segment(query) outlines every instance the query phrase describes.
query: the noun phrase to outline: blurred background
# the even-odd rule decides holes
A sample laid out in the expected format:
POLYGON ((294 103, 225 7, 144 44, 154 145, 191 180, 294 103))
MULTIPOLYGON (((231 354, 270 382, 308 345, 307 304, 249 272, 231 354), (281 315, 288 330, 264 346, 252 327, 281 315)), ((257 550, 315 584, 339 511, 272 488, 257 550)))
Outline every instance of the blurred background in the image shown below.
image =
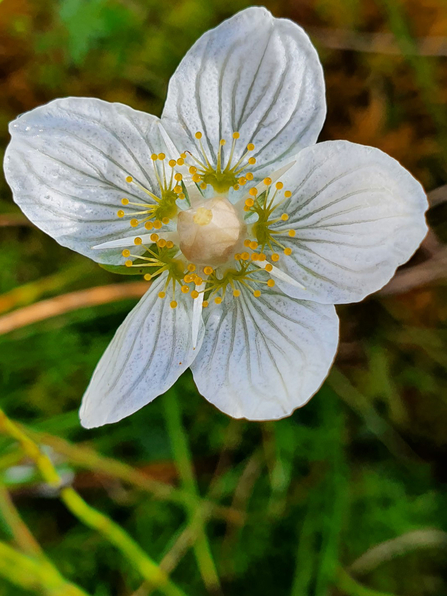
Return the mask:
MULTIPOLYGON (((231 420, 199 396, 188 371, 168 393, 123 422, 90 432, 80 428, 77 412, 84 389, 99 358, 117 328, 143 291, 138 277, 112 275, 85 258, 63 248, 29 223, 12 202, 10 190, 0 176, 0 404, 10 420, 0 414, 0 594, 6 596, 146 596, 152 593, 175 595, 443 596, 447 595, 447 291, 447 55, 447 6, 444 0, 282 0, 265 3, 275 16, 293 19, 308 31, 323 61, 327 86, 328 118, 320 139, 344 139, 378 147, 401 161, 429 190, 431 231, 418 252, 385 289, 362 303, 338 308, 342 323, 340 353, 328 380, 308 405, 286 420, 262 424, 231 420)), ((8 142, 7 123, 19 114, 59 96, 93 96, 161 115, 169 78, 186 51, 203 32, 250 4, 242 0, 0 0, 0 159, 8 142)))

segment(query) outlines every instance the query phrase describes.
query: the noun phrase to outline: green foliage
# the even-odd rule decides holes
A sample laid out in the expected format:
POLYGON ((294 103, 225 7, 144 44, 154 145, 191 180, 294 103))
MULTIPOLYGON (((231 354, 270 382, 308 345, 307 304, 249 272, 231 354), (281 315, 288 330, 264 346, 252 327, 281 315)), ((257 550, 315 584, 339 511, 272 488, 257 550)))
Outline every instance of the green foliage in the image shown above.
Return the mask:
MULTIPOLYGON (((343 322, 340 356, 325 386, 306 406, 287 419, 271 423, 252 423, 228 419, 198 395, 189 371, 180 378, 174 389, 121 423, 90 431, 81 428, 76 410, 96 364, 114 332, 136 301, 132 298, 100 306, 87 305, 13 330, 0 337, 0 390, 2 408, 49 457, 63 483, 73 486, 85 504, 64 500, 58 488, 51 488, 29 453, 8 432, 0 434, 0 501, 0 594, 7 596, 42 594, 75 596, 72 585, 92 596, 145 596, 151 593, 147 560, 166 568, 177 589, 191 596, 210 594, 272 594, 298 596, 437 596, 447 593, 446 555, 447 509, 445 458, 447 451, 447 313, 444 281, 396 296, 377 296, 362 304, 338 309, 343 322), (363 555, 378 547, 375 565, 362 568, 363 555), (27 527, 44 553, 30 549, 27 527), (406 546, 386 556, 396 539, 406 546)), ((245 0, 178 0, 174 3, 145 0, 0 0, 0 151, 8 141, 6 125, 16 115, 57 96, 93 95, 160 115, 169 78, 182 56, 200 34, 248 4, 245 0)), ((417 1, 330 0, 290 3, 267 2, 276 15, 295 19, 313 32, 325 67, 330 114, 322 138, 344 138, 381 147, 400 160, 430 188, 446 182, 445 64, 435 57, 417 57, 418 39, 447 29, 447 13, 443 0, 417 1), (325 29, 394 34, 400 53, 331 49, 325 42, 325 29)), ((132 283, 133 279, 115 273, 138 274, 138 269, 100 267, 60 246, 26 222, 12 202, 6 183, 0 179, 0 319, 47 299, 111 283, 132 283)), ((442 204, 430 213, 430 223, 444 242, 447 212, 442 204)), ((421 253, 409 267, 424 261, 421 253)))

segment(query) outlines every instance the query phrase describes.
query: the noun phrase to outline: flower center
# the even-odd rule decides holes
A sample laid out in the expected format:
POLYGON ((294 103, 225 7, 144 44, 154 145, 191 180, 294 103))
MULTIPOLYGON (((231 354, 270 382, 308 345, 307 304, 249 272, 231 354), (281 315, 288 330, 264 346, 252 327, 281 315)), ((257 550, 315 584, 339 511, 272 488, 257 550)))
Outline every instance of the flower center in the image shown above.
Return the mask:
POLYGON ((212 199, 206 199, 197 203, 194 208, 179 212, 177 218, 177 229, 180 249, 187 260, 198 265, 207 265, 214 267, 225 263, 242 248, 246 230, 246 225, 232 204, 224 197, 219 196, 212 199))

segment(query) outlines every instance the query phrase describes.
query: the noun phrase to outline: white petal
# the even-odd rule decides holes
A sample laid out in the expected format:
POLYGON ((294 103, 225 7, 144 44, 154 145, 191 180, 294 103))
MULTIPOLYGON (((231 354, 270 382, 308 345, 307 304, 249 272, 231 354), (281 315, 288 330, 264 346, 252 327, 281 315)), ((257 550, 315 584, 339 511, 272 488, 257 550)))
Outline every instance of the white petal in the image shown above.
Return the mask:
POLYGON ((335 141, 318 144, 301 152, 296 165, 283 177, 285 188, 292 190, 292 198, 280 208, 289 215, 288 221, 275 224, 272 229, 285 231, 280 242, 293 249, 290 257, 281 257, 278 265, 292 277, 304 285, 306 290, 280 286, 290 295, 323 303, 343 303, 356 302, 385 285, 394 274, 397 267, 407 261, 419 246, 427 231, 424 213, 428 206, 423 187, 397 161, 377 149, 342 141, 335 141), (286 232, 292 228, 296 237, 290 238, 286 232))
MULTIPOLYGON (((252 155, 257 159, 256 165, 250 167, 257 179, 268 175, 301 149, 314 143, 321 129, 326 110, 323 74, 318 56, 309 39, 301 28, 289 20, 273 18, 265 8, 251 7, 241 12, 202 36, 188 52, 170 81, 167 100, 162 117, 163 125, 179 140, 179 124, 184 138, 182 150, 189 149, 196 155, 200 155, 200 149, 194 135, 198 130, 204 134, 203 143, 209 157, 215 164, 220 138, 228 141, 223 150, 225 160, 230 152, 232 132, 240 132, 240 138, 237 143, 235 157, 239 159, 250 141, 256 145, 252 155)), ((179 148, 183 141, 177 140, 179 148)))
POLYGON ((244 290, 239 298, 227 296, 220 309, 216 308, 210 313, 201 350, 191 367, 199 392, 221 410, 235 418, 246 418, 252 420, 278 419, 288 416, 297 408, 305 404, 320 387, 330 368, 336 351, 338 339, 338 319, 333 306, 296 300, 274 291, 264 292, 259 299, 244 290))
POLYGON ((276 266, 272 266, 266 259, 262 261, 257 261, 253 262, 254 265, 259 267, 265 269, 268 264, 270 267, 269 273, 271 277, 284 282, 293 286, 298 289, 305 290, 305 286, 291 277, 282 270, 276 266))
POLYGON ((89 98, 68 98, 53 101, 21 116, 10 125, 12 140, 5 155, 5 175, 13 191, 14 199, 30 220, 64 246, 71 248, 101 263, 122 264, 121 252, 117 250, 95 251, 92 246, 128 235, 135 230, 130 227, 130 217, 118 218, 117 211, 122 208, 127 213, 142 211, 141 207, 120 204, 124 196, 133 202, 153 204, 153 199, 135 185, 126 182, 126 176, 130 175, 147 189, 159 195, 150 154, 164 151, 164 144, 161 138, 159 120, 151 115, 136 111, 126 106, 89 98))
MULTIPOLYGON (((166 391, 190 365, 198 352, 193 350, 192 339, 192 298, 179 292, 176 298, 178 305, 175 309, 171 308, 169 296, 164 299, 158 298, 158 292, 164 289, 167 275, 164 274, 155 280, 148 291, 127 317, 116 333, 97 366, 83 399, 80 411, 81 424, 87 428, 97 427, 109 423, 116 422, 138 410, 166 391)), ((199 349, 203 336, 203 324, 200 330, 197 344, 199 349)))

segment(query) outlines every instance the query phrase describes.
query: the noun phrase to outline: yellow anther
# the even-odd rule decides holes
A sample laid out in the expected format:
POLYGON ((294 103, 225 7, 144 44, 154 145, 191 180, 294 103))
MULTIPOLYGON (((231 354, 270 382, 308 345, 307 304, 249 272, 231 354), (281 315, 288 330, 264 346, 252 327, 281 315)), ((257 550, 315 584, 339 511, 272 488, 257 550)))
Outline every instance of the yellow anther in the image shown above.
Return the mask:
POLYGON ((273 253, 271 256, 272 261, 275 262, 279 261, 280 257, 280 255, 276 253, 273 253))
POLYGON ((163 217, 162 219, 162 223, 165 225, 167 225, 169 222, 170 221, 168 217, 163 217))
POLYGON ((255 290, 253 293, 254 297, 258 298, 259 297, 261 296, 261 291, 259 290, 255 290))
POLYGON ((184 276, 183 281, 186 283, 191 283, 193 280, 192 276, 187 274, 187 275, 184 276))
POLYGON ((175 161, 177 160, 172 159, 170 161, 169 159, 169 163, 168 161, 170 167, 172 168, 175 167, 177 162, 175 161))
POLYGON ((266 186, 267 184, 267 186, 272 184, 272 179, 268 177, 263 180, 263 182, 266 186))
POLYGON ((241 253, 241 259, 245 261, 249 260, 250 258, 250 256, 248 252, 245 252, 241 253))
POLYGON ((246 179, 250 181, 253 180, 254 176, 253 173, 249 172, 245 174, 246 179))
POLYGON ((151 158, 154 162, 155 161, 158 159, 158 155, 154 153, 152 155, 151 153, 151 158))
POLYGON ((163 153, 159 153, 158 155, 158 159, 163 160, 165 159, 166 155, 163 153))
POLYGON ((134 240, 134 244, 137 245, 141 245, 142 243, 142 238, 140 237, 136 237, 134 240))
POLYGON ((214 300, 214 302, 217 304, 221 304, 222 300, 222 298, 218 296, 218 298, 217 296, 214 300))
POLYGON ((265 270, 268 272, 271 272, 273 270, 273 266, 269 263, 265 266, 265 270))
POLYGON ((157 243, 157 244, 160 248, 164 248, 166 246, 167 242, 165 239, 161 238, 157 243))
POLYGON ((151 241, 155 243, 156 242, 157 242, 159 238, 158 234, 154 233, 150 236, 151 241))
POLYGON ((177 181, 181 181, 183 177, 181 173, 177 173, 174 175, 174 179, 177 181))
POLYGON ((127 176, 125 180, 126 180, 127 183, 131 183, 133 180, 132 176, 127 176))
POLYGON ((189 173, 191 174, 195 174, 197 171, 197 167, 193 166, 189 167, 189 173))
POLYGON ((204 190, 207 188, 207 184, 204 182, 203 181, 200 185, 200 187, 203 191, 204 190))
POLYGON ((226 142, 225 139, 221 139, 220 141, 220 145, 223 146, 227 143, 226 142))
POLYGON ((251 242, 249 239, 246 239, 244 242, 244 246, 249 247, 251 242))
POLYGON ((245 177, 240 177, 238 181, 241 186, 245 185, 247 181, 245 177))
POLYGON ((201 178, 202 177, 198 174, 194 174, 192 177, 193 182, 197 183, 200 182, 201 178))
POLYGON ((247 146, 247 150, 249 151, 253 151, 255 149, 255 145, 253 143, 249 143, 247 146))
POLYGON ((276 282, 272 279, 269 279, 267 282, 267 286, 271 288, 274 287, 275 283, 276 282))
POLYGON ((194 264, 190 263, 187 267, 188 271, 193 272, 196 270, 196 266, 194 264))
POLYGON ((129 200, 130 199, 125 198, 121 199, 121 201, 122 205, 126 205, 129 204, 129 200))
POLYGON ((185 285, 186 286, 182 286, 181 289, 182 293, 186 294, 187 293, 189 292, 189 287, 185 285))
POLYGON ((295 237, 296 234, 295 230, 289 230, 288 234, 290 238, 291 237, 295 237))
POLYGON ((292 192, 288 190, 284 192, 285 199, 286 198, 290 198, 292 196, 292 192))
POLYGON ((173 248, 174 244, 172 241, 167 241, 166 246, 166 248, 170 249, 173 248))
POLYGON ((241 255, 240 253, 236 253, 234 256, 235 261, 236 260, 240 260, 241 259, 241 255))
POLYGON ((248 162, 250 165, 254 165, 256 163, 256 159, 254 157, 250 157, 248 160, 248 162))
POLYGON ((181 158, 177 159, 177 164, 180 166, 184 165, 185 161, 184 162, 184 158, 181 158))
POLYGON ((277 190, 281 190, 283 187, 284 186, 282 182, 277 182, 275 186, 277 190))
POLYGON ((194 289, 191 293, 191 297, 194 299, 195 299, 199 296, 199 292, 198 292, 195 290, 194 289))
POLYGON ((166 294, 166 293, 162 291, 158 293, 158 297, 161 299, 165 298, 166 294))
POLYGON ((290 218, 289 217, 288 214, 285 213, 281 215, 281 220, 286 221, 290 218))
POLYGON ((202 306, 204 308, 205 308, 209 306, 209 302, 207 301, 203 301, 202 306))
POLYGON ((256 191, 258 190, 254 187, 249 190, 249 194, 255 197, 256 197, 258 191, 256 191))
POLYGON ((137 227, 138 225, 138 220, 134 218, 130 220, 130 223, 131 227, 137 227))
POLYGON ((266 260, 266 255, 264 253, 260 253, 259 256, 259 260, 262 261, 266 260))
POLYGON ((292 253, 292 249, 288 247, 284 249, 284 254, 288 256, 290 256, 292 253))
POLYGON ((236 289, 233 292, 233 296, 235 297, 239 297, 241 293, 240 290, 236 289))
POLYGON ((185 158, 186 160, 186 152, 183 152, 180 156, 180 158, 184 160, 185 158))
POLYGON ((186 197, 184 193, 179 193, 178 198, 181 200, 185 199, 186 197))
POLYGON ((252 261, 257 261, 259 257, 258 253, 255 253, 255 252, 251 254, 251 257, 252 261))
POLYGON ((248 199, 246 199, 245 203, 246 207, 250 208, 251 207, 254 205, 254 200, 250 198, 248 199))
POLYGON ((126 249, 125 248, 122 252, 122 256, 127 258, 128 257, 130 256, 130 250, 126 249))
POLYGON ((149 221, 145 223, 145 227, 147 230, 151 230, 153 227, 153 223, 150 221, 149 221))
POLYGON ((200 132, 196 132, 195 134, 195 138, 197 139, 201 139, 202 137, 202 133, 200 132))
POLYGON ((153 226, 154 224, 154 228, 159 230, 160 228, 161 230, 162 224, 160 220, 155 220, 153 226))
POLYGON ((180 194, 181 193, 183 189, 181 185, 176 185, 173 190, 176 194, 180 194))
POLYGON ((258 243, 255 241, 251 241, 249 245, 252 250, 254 250, 258 248, 258 243))
POLYGON ((178 305, 176 301, 174 300, 170 302, 170 307, 173 309, 175 309, 177 306, 178 305))
POLYGON ((117 213, 117 216, 120 218, 124 217, 125 213, 123 210, 119 210, 117 213))
POLYGON ((150 281, 152 278, 151 274, 148 273, 144 275, 144 278, 146 281, 150 281))
POLYGON ((235 191, 239 190, 240 186, 237 184, 233 186, 233 188, 235 191))
POLYGON ((204 269, 204 273, 207 275, 211 275, 213 272, 213 268, 209 266, 206 266, 204 269))
POLYGON ((234 140, 235 138, 236 140, 240 138, 240 133, 238 132, 234 132, 232 136, 234 140))
POLYGON ((244 211, 246 212, 250 211, 250 208, 249 207, 245 205, 244 207, 244 211))
POLYGON ((127 267, 131 267, 133 263, 132 264, 132 260, 129 260, 125 261, 125 266, 127 267))
POLYGON ((196 275, 194 279, 194 282, 196 286, 200 286, 203 282, 203 279, 200 277, 196 275))

